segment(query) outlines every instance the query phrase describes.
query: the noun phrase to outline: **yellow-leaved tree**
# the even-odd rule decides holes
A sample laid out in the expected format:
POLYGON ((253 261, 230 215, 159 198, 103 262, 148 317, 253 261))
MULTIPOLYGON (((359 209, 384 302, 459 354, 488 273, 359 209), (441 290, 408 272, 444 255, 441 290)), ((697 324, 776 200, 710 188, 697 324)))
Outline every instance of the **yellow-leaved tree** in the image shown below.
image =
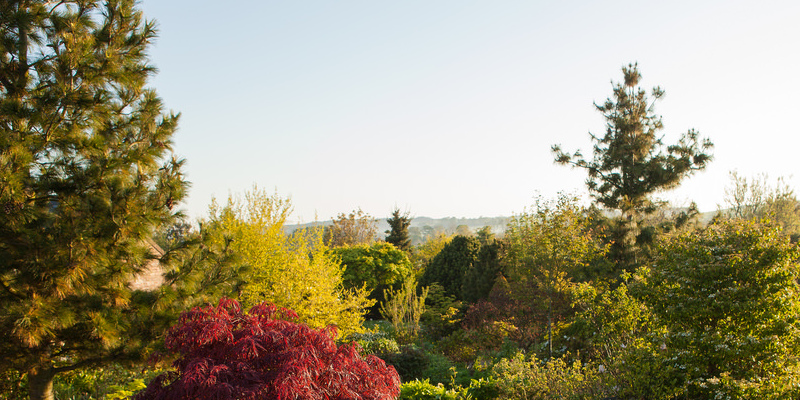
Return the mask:
POLYGON ((284 225, 292 210, 290 200, 267 192, 255 186, 242 196, 229 196, 227 203, 224 207, 213 201, 209 211, 209 219, 203 223, 204 228, 212 231, 218 241, 232 240, 232 249, 249 268, 246 283, 240 295, 240 301, 245 308, 264 301, 295 310, 303 322, 314 328, 336 325, 341 337, 356 332, 361 332, 365 309, 373 304, 364 288, 346 289, 342 286, 343 268, 335 258, 325 253, 327 249, 322 240, 322 227, 305 228, 288 235, 284 230, 284 225))

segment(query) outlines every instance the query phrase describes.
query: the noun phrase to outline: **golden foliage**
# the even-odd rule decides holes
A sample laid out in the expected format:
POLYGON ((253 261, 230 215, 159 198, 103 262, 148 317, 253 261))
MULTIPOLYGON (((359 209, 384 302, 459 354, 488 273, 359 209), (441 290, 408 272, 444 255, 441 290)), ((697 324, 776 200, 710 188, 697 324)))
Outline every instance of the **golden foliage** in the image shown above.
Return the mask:
POLYGON ((209 228, 217 231, 217 240, 233 239, 232 249, 238 253, 242 263, 249 264, 250 272, 240 300, 245 308, 266 301, 295 310, 303 322, 314 328, 336 325, 341 335, 362 331, 364 310, 373 304, 364 289, 345 290, 342 285, 343 268, 336 259, 326 253, 327 249, 322 240, 322 227, 313 227, 297 231, 290 235, 284 232, 284 225, 291 212, 291 201, 276 194, 270 194, 255 187, 240 197, 230 196, 225 207, 221 207, 215 202, 211 205, 209 228))

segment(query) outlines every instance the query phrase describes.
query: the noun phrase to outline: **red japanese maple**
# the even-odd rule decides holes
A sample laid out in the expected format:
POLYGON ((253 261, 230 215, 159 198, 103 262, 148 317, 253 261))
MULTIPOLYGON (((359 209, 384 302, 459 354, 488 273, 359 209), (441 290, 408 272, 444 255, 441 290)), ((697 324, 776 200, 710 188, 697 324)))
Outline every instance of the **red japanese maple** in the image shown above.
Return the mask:
POLYGON ((174 365, 177 371, 162 375, 153 380, 147 388, 134 397, 135 400, 154 399, 172 400, 185 399, 271 399, 380 400, 396 398, 399 393, 400 379, 395 369, 374 356, 361 357, 354 344, 338 346, 334 343, 335 327, 317 330, 295 322, 297 315, 294 311, 263 303, 252 307, 248 313, 243 313, 238 302, 224 298, 216 307, 195 308, 182 314, 178 323, 167 333, 166 346, 171 352, 180 354, 174 365))

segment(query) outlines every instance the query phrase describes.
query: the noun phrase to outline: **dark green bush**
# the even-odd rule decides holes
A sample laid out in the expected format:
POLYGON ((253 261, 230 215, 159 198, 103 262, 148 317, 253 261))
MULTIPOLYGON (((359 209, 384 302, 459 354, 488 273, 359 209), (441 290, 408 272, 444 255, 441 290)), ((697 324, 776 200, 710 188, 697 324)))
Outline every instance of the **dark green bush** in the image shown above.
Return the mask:
POLYGON ((424 372, 428 369, 430 361, 429 355, 422 349, 414 345, 405 345, 401 347, 399 352, 379 355, 386 363, 393 366, 397 371, 403 382, 410 381, 416 379, 420 379, 425 376, 424 372))

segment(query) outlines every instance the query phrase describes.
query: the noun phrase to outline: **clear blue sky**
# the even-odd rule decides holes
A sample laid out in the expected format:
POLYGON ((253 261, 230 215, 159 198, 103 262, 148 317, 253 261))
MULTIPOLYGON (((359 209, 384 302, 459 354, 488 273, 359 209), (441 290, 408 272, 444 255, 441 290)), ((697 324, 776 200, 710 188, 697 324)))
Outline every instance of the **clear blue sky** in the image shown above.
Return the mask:
POLYGON ((550 146, 558 142, 566 149, 592 153, 588 132, 602 134, 604 121, 591 103, 604 101, 611 93, 611 80, 621 80, 621 66, 638 61, 645 88, 660 85, 667 93, 656 109, 665 122, 665 143, 670 144, 691 127, 715 142, 715 159, 706 170, 688 179, 679 189, 661 196, 682 205, 694 200, 706 212, 722 203, 729 170, 745 175, 792 176, 788 182, 799 189, 800 107, 800 1, 470 1, 466 0, 354 1, 261 1, 145 0, 141 4, 147 18, 158 20, 160 36, 150 54, 160 73, 151 81, 169 108, 182 114, 174 151, 187 160, 187 175, 193 186, 185 206, 192 217, 203 217, 213 196, 224 201, 230 193, 241 193, 256 184, 293 199, 295 221, 324 220, 359 207, 376 217, 387 217, 396 205, 416 216, 443 217, 507 216, 524 210, 537 194, 552 198, 559 191, 584 192, 585 172, 553 164, 550 146))

